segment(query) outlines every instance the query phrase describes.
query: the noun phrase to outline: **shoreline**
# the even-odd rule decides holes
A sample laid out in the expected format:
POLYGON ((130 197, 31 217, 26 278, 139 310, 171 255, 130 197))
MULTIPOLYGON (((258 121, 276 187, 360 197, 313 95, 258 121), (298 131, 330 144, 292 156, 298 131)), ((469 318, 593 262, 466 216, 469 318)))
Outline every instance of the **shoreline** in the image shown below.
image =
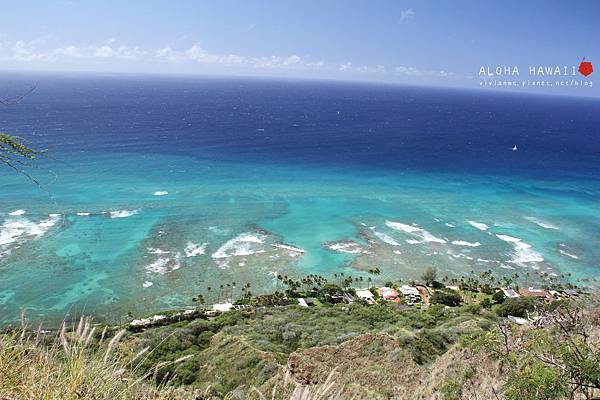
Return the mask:
MULTIPOLYGON (((430 300, 433 294, 439 292, 458 292, 464 300, 474 293, 486 293, 491 294, 499 292, 509 293, 515 286, 519 298, 519 291, 528 293, 523 297, 539 297, 536 292, 544 292, 544 300, 553 301, 599 293, 592 287, 580 287, 567 283, 554 282, 545 286, 527 286, 521 289, 518 283, 505 279, 506 287, 489 285, 494 279, 489 275, 482 279, 472 276, 467 279, 440 282, 436 281, 430 284, 412 280, 389 282, 385 286, 377 285, 371 278, 380 274, 379 269, 370 269, 368 280, 342 275, 338 276, 332 281, 317 275, 309 275, 297 280, 279 275, 276 277, 281 283, 281 291, 277 290, 273 292, 255 295, 244 291, 242 297, 235 298, 219 297, 220 302, 212 303, 206 300, 201 293, 192 301, 202 300, 202 304, 192 307, 187 306, 136 315, 121 316, 119 324, 108 320, 94 325, 116 328, 125 328, 131 331, 137 331, 187 320, 212 318, 222 313, 236 310, 294 304, 305 307, 309 306, 303 299, 324 298, 328 300, 316 303, 320 306, 331 304, 361 302, 368 304, 402 304, 412 307, 427 309, 431 304, 430 300), (359 282, 365 286, 352 286, 353 282, 359 282), (367 292, 372 294, 371 298, 364 297, 367 292), (575 291, 575 295, 566 294, 575 291), (314 285, 311 290, 307 286, 314 285)), ((67 322, 65 317, 61 323, 53 327, 38 325, 49 333, 58 330, 60 325, 67 322)), ((69 318, 75 324, 82 317, 91 315, 75 314, 69 318)), ((4 330, 15 326, 11 322, 3 325, 4 330)), ((20 317, 27 319, 26 313, 20 317)))

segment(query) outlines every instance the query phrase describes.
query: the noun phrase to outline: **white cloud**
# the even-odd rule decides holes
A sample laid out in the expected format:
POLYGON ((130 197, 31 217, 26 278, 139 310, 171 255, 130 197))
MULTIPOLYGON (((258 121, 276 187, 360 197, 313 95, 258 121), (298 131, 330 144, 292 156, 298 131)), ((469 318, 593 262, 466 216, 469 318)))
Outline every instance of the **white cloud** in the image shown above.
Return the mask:
POLYGON ((340 64, 339 69, 340 71, 344 71, 351 70, 352 68, 352 64, 351 62, 347 62, 347 63, 340 64))
POLYGON ((56 56, 63 56, 71 58, 81 58, 84 56, 82 50, 79 48, 73 45, 67 45, 69 46, 61 47, 54 49, 53 54, 56 56))
POLYGON ((106 58, 110 57, 114 57, 117 53, 117 52, 113 50, 111 46, 107 45, 104 45, 99 47, 94 51, 92 56, 95 57, 106 58))
POLYGON ((90 46, 89 48, 91 51, 91 57, 98 58, 112 58, 135 59, 148 53, 144 50, 143 50, 138 46, 131 47, 129 46, 123 46, 113 47, 109 45, 103 45, 98 47, 90 46))
POLYGON ((400 23, 406 20, 414 18, 416 14, 416 12, 411 9, 406 9, 408 10, 403 10, 401 11, 401 15, 399 21, 400 23))
POLYGON ((4 47, 10 55, 10 59, 27 62, 34 61, 53 61, 52 55, 44 52, 38 48, 45 43, 41 40, 37 40, 29 41, 19 40, 10 44, 5 44, 4 47))
POLYGON ((453 73, 442 70, 424 70, 413 67, 402 66, 398 66, 394 68, 394 72, 398 75, 423 77, 426 76, 448 77, 453 75, 453 73))
POLYGON ((154 56, 159 59, 165 59, 174 62, 187 62, 191 61, 203 64, 218 64, 228 66, 241 65, 255 68, 270 69, 277 69, 281 68, 292 69, 319 69, 325 67, 324 61, 308 61, 299 55, 281 56, 270 56, 248 57, 236 54, 229 53, 220 53, 210 52, 197 43, 184 50, 176 50, 170 46, 166 46, 155 51, 154 56))
POLYGON ((66 44, 56 47, 51 46, 43 39, 28 41, 20 40, 12 42, 0 39, 0 61, 13 61, 17 65, 25 63, 40 66, 53 63, 59 67, 70 66, 81 66, 85 68, 97 68, 100 61, 106 66, 110 60, 117 69, 134 70, 143 64, 159 71, 165 63, 178 64, 183 71, 197 70, 196 66, 200 66, 209 71, 231 71, 245 73, 255 69, 276 74, 284 71, 300 71, 304 73, 320 71, 319 76, 343 77, 353 79, 404 80, 408 77, 421 77, 446 78, 455 75, 444 70, 426 70, 411 66, 392 66, 380 64, 355 64, 354 62, 332 63, 321 60, 315 60, 298 54, 258 56, 248 56, 232 53, 211 52, 199 43, 195 43, 188 47, 182 47, 171 44, 155 48, 145 48, 118 43, 113 37, 100 43, 84 45, 66 44))

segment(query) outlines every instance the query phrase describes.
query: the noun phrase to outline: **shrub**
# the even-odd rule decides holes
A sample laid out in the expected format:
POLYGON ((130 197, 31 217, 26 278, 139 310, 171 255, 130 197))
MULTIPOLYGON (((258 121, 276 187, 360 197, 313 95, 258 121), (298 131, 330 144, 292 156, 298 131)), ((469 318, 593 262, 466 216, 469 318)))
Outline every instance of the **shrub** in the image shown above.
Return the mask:
POLYGON ((496 312, 499 316, 505 317, 510 315, 511 316, 519 317, 523 318, 527 317, 527 312, 533 310, 536 303, 537 302, 535 298, 527 297, 520 297, 516 298, 508 298, 501 304, 497 307, 496 312))
POLYGON ((453 290, 446 291, 441 291, 435 292, 430 301, 434 304, 441 304, 446 305, 451 307, 455 307, 460 305, 462 301, 461 297, 459 293, 453 290))
POLYGON ((500 304, 504 302, 506 298, 506 297, 502 291, 496 291, 492 296, 492 300, 493 300, 495 304, 500 304))
POLYGON ((487 297, 480 302, 481 307, 488 309, 490 309, 491 308, 493 304, 491 300, 487 297))

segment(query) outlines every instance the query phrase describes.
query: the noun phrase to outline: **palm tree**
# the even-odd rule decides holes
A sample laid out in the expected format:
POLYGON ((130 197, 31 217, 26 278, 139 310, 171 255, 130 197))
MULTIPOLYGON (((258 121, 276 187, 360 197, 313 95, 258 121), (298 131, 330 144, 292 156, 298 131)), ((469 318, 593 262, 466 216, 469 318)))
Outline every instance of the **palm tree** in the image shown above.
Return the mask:
POLYGON ((197 303, 198 303, 199 306, 203 306, 205 302, 204 296, 202 294, 198 294, 191 300, 193 301, 197 303))

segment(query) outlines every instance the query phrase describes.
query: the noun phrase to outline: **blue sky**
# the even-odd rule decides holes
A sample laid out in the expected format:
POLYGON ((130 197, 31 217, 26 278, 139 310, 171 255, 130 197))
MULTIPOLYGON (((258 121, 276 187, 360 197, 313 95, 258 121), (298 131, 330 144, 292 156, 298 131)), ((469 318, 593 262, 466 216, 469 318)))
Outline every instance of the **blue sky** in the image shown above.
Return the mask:
MULTIPOLYGON (((202 1, 35 1, 22 0, 3 4, 0 28, 0 70, 79 71, 267 76, 372 81, 425 85, 477 88, 481 79, 478 75, 481 66, 518 65, 524 77, 529 65, 577 65, 584 56, 598 65, 598 71, 585 79, 591 80, 600 74, 600 1, 383 1, 342 0, 202 1)), ((600 95, 600 78, 597 87, 581 88, 527 89, 556 94, 600 95)))

